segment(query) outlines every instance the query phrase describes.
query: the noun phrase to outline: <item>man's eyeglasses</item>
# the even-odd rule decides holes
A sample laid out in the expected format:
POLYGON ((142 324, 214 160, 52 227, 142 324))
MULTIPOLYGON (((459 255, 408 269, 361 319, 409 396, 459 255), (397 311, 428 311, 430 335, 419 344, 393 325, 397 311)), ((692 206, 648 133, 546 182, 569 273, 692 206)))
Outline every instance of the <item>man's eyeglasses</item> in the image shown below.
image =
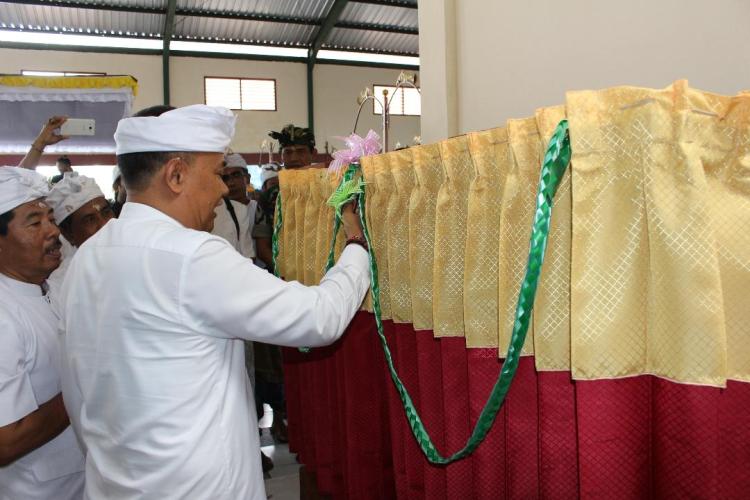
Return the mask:
POLYGON ((243 172, 239 171, 235 171, 235 172, 224 174, 221 176, 224 182, 227 182, 231 180, 243 178, 245 174, 243 172))

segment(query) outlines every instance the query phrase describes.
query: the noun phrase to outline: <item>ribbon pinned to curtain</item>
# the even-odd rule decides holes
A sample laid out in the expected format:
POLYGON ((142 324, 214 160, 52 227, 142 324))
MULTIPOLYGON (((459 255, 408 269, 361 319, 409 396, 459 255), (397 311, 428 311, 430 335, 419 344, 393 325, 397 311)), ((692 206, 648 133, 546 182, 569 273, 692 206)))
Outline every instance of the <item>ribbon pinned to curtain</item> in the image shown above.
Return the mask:
MULTIPOLYGON (((365 189, 357 198, 360 220, 369 249, 372 301, 377 330, 390 375, 403 405, 411 430, 428 461, 434 464, 444 465, 466 458, 481 444, 489 432, 504 401, 518 367, 521 352, 529 326, 549 233, 552 208, 555 194, 571 158, 571 151, 568 124, 567 120, 561 120, 551 138, 542 165, 536 200, 536 210, 532 228, 527 268, 519 293, 512 334, 502 368, 497 380, 465 446, 451 455, 445 457, 436 449, 408 392, 396 371, 391 353, 383 329, 377 264, 365 216, 365 189)), ((273 239, 274 267, 278 254, 278 233, 281 227, 281 201, 279 196, 277 203, 276 222, 273 239)), ((327 272, 334 264, 334 255, 336 236, 341 224, 340 209, 335 217, 333 238, 326 267, 327 272)), ((359 169, 358 163, 351 163, 342 178, 340 188, 353 181, 359 169)), ((352 199, 348 196, 341 205, 352 199)))

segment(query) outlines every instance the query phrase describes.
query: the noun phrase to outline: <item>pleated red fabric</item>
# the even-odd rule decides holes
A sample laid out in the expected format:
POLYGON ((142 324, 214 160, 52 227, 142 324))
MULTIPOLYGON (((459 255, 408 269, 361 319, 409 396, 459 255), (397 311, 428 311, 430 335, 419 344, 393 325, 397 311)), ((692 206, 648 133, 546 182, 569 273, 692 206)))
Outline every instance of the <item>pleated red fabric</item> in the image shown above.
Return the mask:
MULTIPOLYGON (((445 422, 443 406, 442 364, 441 341, 434 338, 432 331, 420 331, 415 333, 417 345, 417 358, 418 382, 420 394, 419 411, 426 429, 431 437, 436 448, 442 452, 446 449, 445 430, 445 422)), ((447 498, 447 480, 446 467, 433 465, 423 459, 424 477, 425 481, 424 490, 425 498, 429 499, 438 498, 447 498)))
MULTIPOLYGON (((319 491, 334 498, 367 499, 471 499, 579 499, 699 498, 704 499, 746 499, 750 490, 750 383, 730 382, 726 389, 679 384, 651 376, 581 382, 572 380, 568 372, 536 372, 533 358, 522 357, 513 385, 489 435, 471 457, 448 466, 432 466, 423 456, 411 432, 399 398, 389 377, 371 314, 359 313, 343 338, 336 345, 307 354, 285 351, 290 448, 298 453, 301 461, 316 473, 319 491)), ((438 450, 446 456, 464 446, 502 366, 495 349, 466 349, 463 338, 434 339, 431 331, 415 332, 410 326, 385 321, 385 331, 398 370, 438 450)))

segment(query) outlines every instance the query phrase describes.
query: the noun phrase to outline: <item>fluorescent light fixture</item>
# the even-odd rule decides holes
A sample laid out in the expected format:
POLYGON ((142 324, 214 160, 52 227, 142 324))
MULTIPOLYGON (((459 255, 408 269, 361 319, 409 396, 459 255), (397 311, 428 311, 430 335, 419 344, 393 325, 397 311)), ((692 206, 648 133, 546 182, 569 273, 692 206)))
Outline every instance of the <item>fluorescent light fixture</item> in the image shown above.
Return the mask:
MULTIPOLYGON (((0 29, 0 42, 9 42, 48 45, 159 50, 163 49, 163 41, 155 38, 149 39, 125 37, 97 36, 62 33, 50 33, 42 31, 13 31, 0 29)), ((207 42, 172 40, 170 50, 177 52, 201 52, 306 58, 308 54, 308 48, 302 48, 207 42)), ((419 57, 330 50, 320 50, 317 55, 318 59, 393 64, 419 66, 419 57)))
POLYGON ((60 77, 65 76, 65 72, 45 71, 22 70, 22 76, 39 76, 60 77))
POLYGON ((28 31, 20 32, 14 31, 0 30, 0 41, 21 43, 53 45, 90 47, 145 49, 152 49, 161 50, 163 45, 163 41, 156 39, 145 39, 112 37, 49 33, 38 31, 28 31))
POLYGON ((170 45, 170 50, 175 52, 184 51, 201 52, 224 53, 286 57, 298 57, 302 58, 307 57, 307 49, 299 48, 237 44, 188 41, 172 41, 170 45))
POLYGON ((347 61, 368 62, 419 66, 419 57, 402 56, 370 53, 342 51, 328 50, 320 50, 317 55, 318 59, 329 59, 347 61))

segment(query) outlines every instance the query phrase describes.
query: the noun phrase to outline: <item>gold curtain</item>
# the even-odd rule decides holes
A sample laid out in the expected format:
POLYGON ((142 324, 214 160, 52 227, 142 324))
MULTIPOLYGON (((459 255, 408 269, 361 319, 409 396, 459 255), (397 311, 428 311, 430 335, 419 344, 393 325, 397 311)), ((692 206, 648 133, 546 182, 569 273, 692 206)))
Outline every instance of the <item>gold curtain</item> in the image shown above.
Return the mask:
POLYGON ((465 245, 464 296, 464 324, 467 347, 498 347, 499 336, 498 317, 498 290, 500 278, 498 270, 498 242, 500 238, 500 223, 504 184, 510 168, 510 156, 507 130, 505 127, 469 134, 468 139, 470 152, 473 162, 475 176, 469 187, 465 245))
POLYGON ((746 298, 750 287, 750 144, 750 93, 744 93, 737 97, 730 98, 693 91, 688 92, 688 110, 686 114, 686 136, 681 143, 687 154, 694 154, 696 148, 700 149, 700 158, 706 175, 707 201, 711 229, 714 236, 721 282, 721 288, 726 336, 726 379, 750 382, 750 301, 746 298))
MULTIPOLYGON (((279 172, 279 196, 281 197, 282 209, 282 224, 281 231, 278 236, 278 241, 279 253, 277 257, 278 274, 289 281, 294 273, 289 267, 288 256, 293 254, 296 243, 292 243, 291 237, 294 233, 296 226, 296 221, 294 215, 294 205, 293 198, 295 189, 296 177, 295 172, 291 170, 283 170, 279 172)), ((279 217, 279 213, 275 213, 275 218, 279 217)))
MULTIPOLYGON (((750 381, 750 304, 746 298, 750 285, 750 94, 727 97, 694 90, 681 81, 661 90, 627 87, 568 93, 565 105, 539 109, 532 118, 509 120, 506 126, 361 160, 366 186, 367 221, 379 270, 383 317, 433 331, 435 336, 465 336, 468 348, 494 348, 503 357, 512 328, 519 288, 525 272, 540 169, 546 145, 560 120, 569 119, 573 158, 556 194, 548 243, 530 330, 522 354, 533 355, 538 370, 570 370, 576 379, 616 378, 648 373, 686 383, 723 386, 727 379, 750 381)), ((284 226, 280 236, 282 275, 312 284, 320 280, 330 244, 334 212, 324 204, 337 183, 322 170, 282 171, 280 176, 284 226)), ((369 296, 363 308, 372 310, 369 296)), ((344 243, 339 235, 337 254, 344 243)))
MULTIPOLYGON (((533 314, 535 363, 539 370, 570 370, 570 274, 571 252, 571 208, 572 202, 571 179, 571 167, 564 174, 555 197, 545 258, 535 301, 535 308, 533 314)), ((536 121, 542 145, 546 147, 558 123, 565 118, 565 106, 542 108, 536 112, 536 121)))
POLYGON ((464 335, 463 293, 465 244, 468 203, 468 190, 475 174, 468 146, 467 136, 460 136, 441 142, 440 149, 444 173, 444 179, 437 196, 435 227, 433 281, 433 327, 435 335, 439 337, 464 335))
MULTIPOLYGON (((507 124, 510 148, 511 162, 504 187, 502 200, 503 204, 500 222, 499 253, 499 273, 500 279, 499 296, 500 354, 504 355, 510 340, 519 290, 524 276, 528 257, 530 228, 533 221, 536 200, 535 195, 539 175, 541 140, 538 132, 535 117, 516 120, 509 120, 507 124)), ((521 354, 533 354, 534 325, 532 321, 521 354)))
POLYGON ((381 312, 383 319, 391 319, 390 290, 390 282, 388 268, 388 227, 385 215, 387 204, 393 184, 389 169, 388 155, 378 155, 361 159, 361 166, 366 185, 367 193, 365 206, 366 210, 367 223, 372 241, 374 254, 377 262, 379 275, 381 312))
POLYGON ((323 169, 307 169, 306 180, 309 186, 305 199, 305 203, 302 222, 303 228, 303 247, 301 253, 303 257, 304 272, 302 276, 301 282, 307 285, 313 284, 320 281, 315 279, 318 273, 316 267, 317 235, 317 229, 319 206, 325 206, 326 199, 322 198, 318 183, 322 180, 327 180, 327 172, 323 169))
POLYGON ((305 212, 311 192, 309 188, 310 176, 311 170, 307 169, 300 170, 295 183, 296 193, 293 198, 295 222, 295 235, 294 240, 296 244, 294 255, 296 259, 294 266, 296 272, 294 279, 304 283, 305 275, 305 258, 304 246, 305 240, 304 236, 305 224, 305 212))
POLYGON ((393 184, 387 201, 385 218, 388 226, 387 240, 388 252, 388 272, 390 279, 390 301, 393 322, 404 323, 412 323, 412 313, 409 250, 410 245, 409 234, 409 203, 415 180, 415 174, 412 165, 412 151, 408 148, 389 155, 389 168, 393 177, 393 184))
POLYGON ((433 273, 435 228, 437 195, 444 178, 439 145, 433 144, 413 147, 413 166, 415 173, 415 184, 409 204, 409 249, 412 313, 413 323, 415 330, 433 330, 433 273))

